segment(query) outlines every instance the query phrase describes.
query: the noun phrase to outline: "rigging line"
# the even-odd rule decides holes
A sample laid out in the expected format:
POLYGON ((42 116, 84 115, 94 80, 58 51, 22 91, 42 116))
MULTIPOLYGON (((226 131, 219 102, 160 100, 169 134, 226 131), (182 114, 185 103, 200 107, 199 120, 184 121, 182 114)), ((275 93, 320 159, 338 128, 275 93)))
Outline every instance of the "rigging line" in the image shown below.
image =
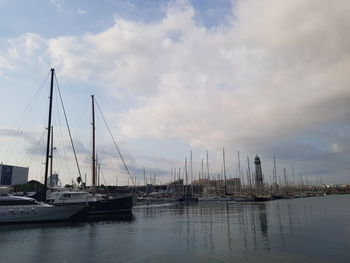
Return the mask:
POLYGON ((12 139, 9 144, 4 155, 7 156, 10 149, 15 147, 11 147, 16 136, 17 137, 20 133, 21 135, 21 128, 26 125, 25 124, 27 121, 31 111, 32 111, 32 105, 36 105, 34 100, 39 97, 39 95, 41 92, 50 74, 50 72, 49 71, 46 77, 40 86, 37 90, 32 98, 20 116, 14 124, 13 127, 20 126, 16 130, 13 128, 9 130, 7 136, 5 137, 12 137, 12 139))
POLYGON ((30 164, 33 157, 34 157, 34 153, 35 153, 37 149, 40 144, 41 143, 34 145, 33 146, 28 154, 25 159, 20 162, 20 165, 24 167, 29 167, 29 163, 30 164))
MULTIPOLYGON (((109 164, 111 164, 112 167, 108 167, 107 165, 107 170, 109 170, 113 173, 115 180, 117 177, 119 172, 121 171, 117 170, 117 167, 119 167, 119 165, 116 161, 116 158, 113 157, 113 159, 104 149, 106 148, 102 147, 101 148, 99 157, 101 158, 101 154, 105 157, 109 164)), ((96 134, 99 139, 102 138, 100 134, 97 129, 96 134)), ((123 174, 124 176, 124 173, 123 174)))
MULTIPOLYGON (((44 145, 46 130, 44 130, 41 137, 36 146, 33 150, 30 157, 25 161, 29 163, 25 166, 28 167, 30 167, 33 160, 34 159, 38 159, 38 164, 39 163, 42 164, 43 164, 43 161, 39 159, 40 158, 44 157, 41 155, 40 148, 44 145)), ((44 173, 40 173, 38 174, 42 174, 44 173)))
POLYGON ((102 171, 102 170, 101 168, 99 172, 102 177, 102 179, 105 185, 105 187, 107 194, 111 194, 110 193, 108 186, 108 185, 102 171))
POLYGON ((112 138, 114 144, 118 152, 120 157, 127 172, 135 188, 135 183, 130 173, 128 168, 127 167, 123 157, 115 140, 107 123, 105 118, 104 117, 100 108, 99 105, 95 99, 95 101, 97 106, 104 122, 108 130, 110 135, 112 138))
POLYGON ((82 120, 85 119, 85 116, 88 111, 87 109, 89 109, 90 105, 90 101, 86 101, 85 107, 81 107, 82 110, 83 108, 83 112, 82 112, 81 116, 77 116, 75 120, 72 121, 74 122, 70 122, 75 126, 75 130, 79 130, 82 124, 82 120))
MULTIPOLYGON (((68 175, 70 178, 72 177, 70 173, 69 165, 68 164, 67 151, 63 140, 64 136, 63 135, 61 122, 60 113, 59 109, 58 100, 56 100, 56 106, 57 116, 59 127, 59 129, 61 137, 60 143, 62 147, 64 155, 66 168, 68 173, 68 175)), ((57 89, 55 89, 56 97, 58 97, 57 94, 57 89)), ((63 165, 62 166, 63 168, 63 165)))
POLYGON ((56 75, 55 74, 55 78, 59 95, 63 111, 65 119, 67 126, 68 131, 71 143, 74 154, 75 160, 77 167, 79 175, 82 179, 81 174, 81 173, 77 157, 75 148, 72 137, 68 121, 65 109, 63 102, 63 101, 60 90, 57 79, 56 75))
POLYGON ((39 138, 39 140, 36 140, 33 144, 26 158, 27 159, 22 160, 20 163, 20 164, 24 164, 24 165, 28 163, 32 158, 33 156, 37 151, 37 150, 41 144, 43 139, 46 132, 45 129, 44 129, 39 138))
POLYGON ((115 158, 112 158, 107 155, 104 151, 101 151, 99 155, 105 158, 106 158, 106 162, 108 162, 108 164, 111 164, 111 167, 105 166, 105 169, 111 172, 111 175, 115 178, 113 179, 117 179, 119 173, 119 176, 125 174, 120 174, 120 171, 116 168, 119 167, 119 164, 115 162, 115 158))
MULTIPOLYGON (((60 169, 62 169, 63 170, 65 165, 64 165, 62 160, 63 158, 60 153, 60 151, 58 151, 55 153, 56 157, 57 169, 56 173, 61 174, 60 169)), ((64 179, 69 183, 71 182, 73 178, 72 178, 69 173, 68 176, 65 172, 64 174, 65 175, 61 177, 61 182, 62 180, 62 178, 65 177, 64 179)))

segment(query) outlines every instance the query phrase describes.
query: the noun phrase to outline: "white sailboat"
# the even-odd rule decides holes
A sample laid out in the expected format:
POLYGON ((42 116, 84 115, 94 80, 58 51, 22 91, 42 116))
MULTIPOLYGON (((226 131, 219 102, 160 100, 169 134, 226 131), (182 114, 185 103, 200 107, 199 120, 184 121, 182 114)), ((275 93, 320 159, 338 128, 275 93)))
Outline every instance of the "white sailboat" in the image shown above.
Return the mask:
MULTIPOLYGON (((24 223, 31 222, 54 221, 58 221, 67 220, 83 211, 87 204, 80 204, 76 206, 66 206, 58 207, 41 202, 39 202, 32 198, 19 196, 15 196, 11 195, 2 189, 0 196, 0 223, 24 223)), ((44 190, 41 194, 42 201, 46 201, 47 181, 48 170, 49 148, 50 140, 52 135, 51 133, 51 129, 48 129, 46 158, 44 190)), ((51 74, 50 97, 48 127, 51 127, 52 97, 53 95, 53 82, 55 71, 51 68, 51 74)))

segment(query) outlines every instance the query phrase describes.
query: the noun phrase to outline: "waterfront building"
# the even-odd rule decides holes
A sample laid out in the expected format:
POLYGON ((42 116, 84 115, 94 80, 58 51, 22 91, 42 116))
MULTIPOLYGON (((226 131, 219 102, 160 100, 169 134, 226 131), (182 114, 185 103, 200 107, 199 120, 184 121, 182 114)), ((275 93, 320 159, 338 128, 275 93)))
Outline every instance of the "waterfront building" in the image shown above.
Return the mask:
POLYGON ((50 175, 48 179, 49 183, 49 186, 52 187, 57 187, 59 184, 59 175, 57 173, 53 173, 55 174, 50 175))
POLYGON ((26 184, 28 180, 28 175, 29 169, 28 167, 24 167, 9 165, 0 163, 0 186, 9 186, 22 184, 26 184))

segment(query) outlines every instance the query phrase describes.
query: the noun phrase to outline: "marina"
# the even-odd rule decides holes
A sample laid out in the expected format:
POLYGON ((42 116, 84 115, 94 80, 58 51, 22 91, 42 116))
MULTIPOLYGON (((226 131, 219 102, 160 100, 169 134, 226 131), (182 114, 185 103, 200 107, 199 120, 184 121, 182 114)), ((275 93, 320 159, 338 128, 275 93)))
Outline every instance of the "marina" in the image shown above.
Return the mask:
MULTIPOLYGON (((208 150, 206 154, 206 173, 204 173, 202 160, 202 169, 196 181, 194 175, 192 150, 190 152, 189 165, 185 157, 184 172, 182 180, 179 168, 178 181, 175 174, 170 174, 174 181, 162 186, 158 186, 158 193, 155 185, 148 185, 140 188, 136 186, 136 176, 132 187, 127 186, 130 192, 121 194, 116 187, 114 194, 99 186, 99 175, 100 169, 96 151, 95 96, 91 95, 92 120, 91 125, 92 131, 91 176, 92 182, 89 188, 85 178, 84 187, 78 185, 82 182, 81 170, 79 166, 75 148, 67 119, 65 110, 58 84, 57 87, 65 118, 79 177, 77 179, 78 186, 71 185, 71 190, 67 189, 49 188, 48 179, 52 184, 53 173, 54 145, 53 141, 52 110, 54 90, 55 69, 51 68, 50 73, 50 86, 48 124, 46 149, 44 183, 33 195, 35 199, 28 197, 19 197, 3 194, 1 206, 0 223, 28 223, 38 221, 57 221, 88 220, 92 219, 101 220, 107 220, 111 216, 131 214, 134 202, 138 204, 165 203, 172 201, 186 203, 194 203, 200 201, 213 201, 262 202, 280 199, 289 199, 303 197, 309 197, 322 195, 324 190, 321 186, 309 185, 305 186, 300 183, 299 188, 287 184, 286 170, 284 168, 284 187, 277 183, 276 161, 274 156, 273 184, 264 184, 264 177, 259 156, 257 154, 254 161, 255 171, 251 175, 249 157, 246 158, 248 166, 246 179, 249 185, 244 185, 244 176, 241 172, 240 155, 238 150, 238 177, 227 179, 226 169, 225 148, 222 152, 222 175, 218 174, 218 180, 210 180, 208 150), (50 211, 45 216, 44 210, 50 211), (62 213, 67 210, 67 214, 62 213)), ((28 168, 22 167, 15 167, 1 164, 1 183, 12 185, 12 178, 13 170, 21 171, 21 177, 28 176, 28 168)), ((114 138, 102 113, 101 114, 130 179, 133 179, 126 165, 114 138)), ((15 192, 10 194, 19 195, 15 192)))
POLYGON ((350 2, 341 0, 324 1, 228 0, 103 0, 62 0, 38 1, 0 0, 0 82, 1 92, 0 115, 0 263, 174 263, 280 263, 350 263, 350 79, 349 75, 350 55, 350 2))
POLYGON ((30 263, 39 262, 57 263, 62 262, 76 262, 77 258, 82 262, 186 262, 282 262, 343 262, 347 262, 350 255, 349 230, 349 209, 350 195, 333 195, 324 197, 283 200, 261 203, 211 202, 202 202, 187 204, 171 203, 137 206, 133 208, 134 217, 119 221, 103 221, 84 223, 61 223, 0 226, 1 261, 12 263, 21 261, 30 263))
MULTIPOLYGON (((132 209, 133 205, 176 203, 188 204, 200 202, 219 202, 256 203, 284 199, 292 199, 304 197, 326 196, 325 186, 321 184, 304 183, 300 173, 300 182, 294 182, 294 166, 293 170, 293 182, 288 179, 285 168, 283 168, 283 184, 280 175, 277 181, 276 157, 273 158, 273 180, 267 183, 263 173, 260 157, 256 154, 254 161, 254 171, 251 167, 248 155, 247 160, 246 177, 241 170, 240 151, 237 152, 238 160, 238 175, 228 178, 226 167, 226 161, 225 148, 222 149, 222 171, 218 174, 217 178, 210 173, 208 151, 206 153, 206 171, 204 171, 204 161, 202 157, 201 169, 197 179, 194 174, 192 150, 190 152, 189 163, 186 156, 182 175, 179 168, 171 169, 171 178, 175 180, 165 184, 156 184, 155 174, 153 184, 146 184, 146 172, 143 168, 144 186, 136 186, 136 176, 131 175, 117 144, 103 115, 99 106, 95 101, 95 96, 91 94, 91 121, 92 135, 91 168, 91 185, 87 186, 86 175, 83 183, 82 176, 58 83, 57 88, 63 111, 78 172, 77 185, 73 183, 65 188, 52 187, 53 180, 54 142, 54 137, 52 121, 52 110, 54 91, 55 69, 51 68, 48 123, 45 163, 44 183, 35 182, 35 187, 39 186, 39 190, 30 189, 33 193, 31 198, 22 188, 29 185, 14 185, 15 191, 11 186, 13 173, 15 181, 27 179, 29 168, 1 164, 1 184, 8 185, 6 189, 12 193, 3 193, 0 197, 0 223, 23 223, 59 221, 73 222, 71 221, 109 220, 111 216, 117 216, 132 215, 132 209), (100 174, 101 170, 96 151, 96 136, 95 103, 109 132, 127 173, 133 184, 122 187, 115 186, 113 191, 108 187, 100 185, 100 174)), ((58 174, 56 174, 56 180, 58 182, 58 174)))

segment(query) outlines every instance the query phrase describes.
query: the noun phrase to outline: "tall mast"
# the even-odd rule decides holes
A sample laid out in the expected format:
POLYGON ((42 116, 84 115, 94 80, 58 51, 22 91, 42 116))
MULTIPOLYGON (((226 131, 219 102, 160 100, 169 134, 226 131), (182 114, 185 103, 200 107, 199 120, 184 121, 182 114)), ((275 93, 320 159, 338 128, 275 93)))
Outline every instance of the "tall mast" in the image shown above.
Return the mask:
POLYGON ((277 175, 276 164, 276 160, 274 155, 274 166, 273 175, 273 179, 274 187, 276 187, 277 183, 277 175))
POLYGON ((49 163, 50 148, 51 130, 51 124, 52 110, 53 90, 53 83, 55 71, 52 67, 51 70, 51 82, 50 87, 49 106, 49 112, 47 130, 48 130, 47 139, 46 157, 45 166, 44 188, 43 191, 43 201, 47 200, 46 199, 48 173, 49 163))
POLYGON ((187 192, 188 178, 187 163, 187 156, 185 159, 185 196, 187 196, 187 192))
POLYGON ((224 180, 224 184, 225 196, 227 196, 227 187, 226 176, 226 172, 225 157, 225 150, 223 147, 223 168, 224 180))
POLYGON ((208 151, 206 151, 206 158, 207 172, 207 179, 210 180, 209 168, 208 151))
POLYGON ((293 188, 295 186, 295 182, 294 173, 294 163, 292 163, 292 182, 293 188))
POLYGON ((96 171, 97 183, 97 187, 101 186, 100 185, 100 171, 101 173, 100 168, 100 164, 98 159, 98 155, 96 152, 96 171))
POLYGON ((191 179, 191 195, 193 198, 193 183, 192 185, 193 181, 193 172, 192 157, 192 151, 190 151, 190 165, 191 175, 190 173, 191 179))
POLYGON ((52 173, 53 169, 53 149, 54 151, 53 142, 53 126, 51 126, 51 142, 50 157, 50 187, 54 186, 53 185, 53 180, 52 176, 53 172, 52 173))
POLYGON ((202 156, 201 170, 201 175, 199 179, 204 179, 205 178, 204 175, 204 167, 203 158, 202 156))
POLYGON ((92 103, 92 189, 93 193, 95 192, 96 188, 96 161, 95 144, 95 119, 94 102, 94 95, 91 95, 92 103))
MULTIPOLYGON (((243 179, 241 175, 241 170, 240 157, 240 153, 238 149, 238 170, 240 182, 240 185, 244 186, 243 185, 243 180, 241 179, 243 179)), ((239 187, 239 191, 240 189, 242 187, 239 187)))
POLYGON ((250 165, 249 156, 247 156, 248 171, 248 178, 249 182, 250 190, 252 190, 252 185, 251 174, 250 165))

